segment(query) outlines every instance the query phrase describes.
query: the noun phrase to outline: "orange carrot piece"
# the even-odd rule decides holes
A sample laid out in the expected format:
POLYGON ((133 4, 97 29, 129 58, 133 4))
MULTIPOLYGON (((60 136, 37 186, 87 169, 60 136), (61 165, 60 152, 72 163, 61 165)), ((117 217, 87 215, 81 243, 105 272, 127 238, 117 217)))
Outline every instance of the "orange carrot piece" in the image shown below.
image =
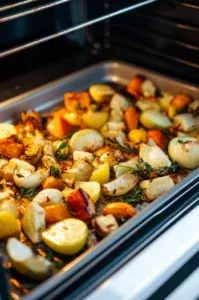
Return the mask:
POLYGON ((79 93, 66 93, 64 96, 64 98, 65 106, 68 111, 73 112, 84 109, 88 109, 90 105, 90 97, 88 93, 86 92, 81 92, 79 93))
POLYGON ((50 176, 42 183, 43 189, 50 188, 59 189, 57 190, 62 190, 66 187, 65 186, 63 179, 59 178, 56 178, 52 176, 50 176))
POLYGON ((71 217, 71 215, 67 207, 64 203, 56 203, 58 204, 49 205, 45 207, 44 206, 46 222, 49 223, 54 223, 63 220, 63 219, 71 217))
POLYGON ((157 130, 152 130, 148 131, 147 135, 149 136, 147 137, 153 139, 157 146, 164 150, 166 147, 168 143, 168 139, 167 138, 161 131, 157 130))
POLYGON ((185 108, 191 101, 191 97, 185 94, 177 94, 171 101, 171 105, 178 111, 179 111, 185 108))
POLYGON ((22 154, 24 150, 24 146, 16 142, 11 139, 2 139, 4 140, 0 140, 0 154, 6 157, 11 158, 19 158, 22 154))
POLYGON ((110 203, 105 206, 103 212, 104 215, 108 215, 110 214, 114 215, 116 219, 126 218, 130 218, 136 215, 136 210, 129 204, 121 202, 115 202, 111 203, 110 203))
POLYGON ((143 79, 141 77, 137 76, 133 78, 129 83, 127 87, 127 89, 128 93, 135 97, 136 99, 140 97, 142 93, 141 91, 141 87, 143 82, 143 79))
POLYGON ((134 107, 129 107, 124 114, 124 119, 128 128, 129 131, 133 129, 136 129, 137 128, 140 114, 139 113, 134 107))
POLYGON ((64 108, 62 108, 58 110, 54 112, 53 111, 53 116, 57 116, 62 117, 66 111, 66 109, 64 108))
POLYGON ((59 116, 55 116, 48 124, 47 126, 47 130, 48 130, 50 134, 57 138, 58 138, 62 137, 67 134, 73 130, 73 126, 66 121, 66 120, 59 116))

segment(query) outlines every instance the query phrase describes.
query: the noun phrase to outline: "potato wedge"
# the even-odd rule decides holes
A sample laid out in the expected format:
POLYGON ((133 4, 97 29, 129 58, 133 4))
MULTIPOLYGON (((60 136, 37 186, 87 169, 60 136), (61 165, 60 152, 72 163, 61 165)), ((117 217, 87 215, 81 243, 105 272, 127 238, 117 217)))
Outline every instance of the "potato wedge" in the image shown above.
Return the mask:
POLYGON ((107 122, 108 118, 108 112, 106 111, 102 111, 96 112, 88 111, 82 115, 82 119, 84 123, 85 124, 89 127, 91 128, 98 129, 100 128, 107 122))
POLYGON ((105 84, 98 84, 90 86, 89 91, 90 94, 93 99, 94 100, 99 103, 110 100, 110 99, 115 93, 115 91, 109 86, 105 84))
POLYGON ((82 159, 86 160, 90 162, 93 162, 94 158, 94 155, 92 153, 83 151, 79 151, 75 150, 77 151, 73 151, 73 157, 74 161, 76 161, 80 159, 82 159))
POLYGON ((43 208, 37 203, 35 202, 30 202, 26 207, 22 221, 22 228, 24 232, 33 243, 37 243, 41 242, 41 234, 45 228, 46 227, 45 218, 45 212, 43 208))
POLYGON ((46 259, 38 255, 34 254, 32 250, 26 245, 19 241, 18 239, 14 238, 9 238, 6 247, 9 258, 12 264, 12 267, 19 273, 28 277, 38 280, 42 280, 48 277, 53 273, 54 269, 54 268, 53 264, 46 259))
POLYGON ((42 233, 42 238, 44 243, 49 247, 55 251, 64 255, 73 255, 77 253, 82 250, 86 243, 88 238, 88 230, 87 226, 83 221, 73 218, 69 218, 57 223, 53 225, 42 233))
POLYGON ((150 180, 145 180, 140 183, 140 186, 149 201, 150 201, 154 200, 168 191, 173 187, 175 186, 173 179, 169 176, 165 176, 157 178, 150 180))
POLYGON ((98 216, 92 220, 92 225, 97 232, 102 236, 107 236, 114 232, 114 231, 118 229, 118 224, 114 216, 110 214, 109 214, 105 216, 102 216, 104 215, 98 216))

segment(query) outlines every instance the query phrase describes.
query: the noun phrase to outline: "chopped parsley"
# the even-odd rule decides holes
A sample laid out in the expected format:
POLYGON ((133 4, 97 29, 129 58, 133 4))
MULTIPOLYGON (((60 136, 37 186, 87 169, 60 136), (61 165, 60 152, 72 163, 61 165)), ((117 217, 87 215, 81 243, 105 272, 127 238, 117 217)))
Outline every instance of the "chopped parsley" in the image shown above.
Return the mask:
POLYGON ((38 188, 26 189, 22 187, 21 186, 20 191, 21 196, 30 200, 32 200, 36 195, 39 191, 38 188))
POLYGON ((50 175, 55 177, 56 178, 60 178, 61 177, 60 170, 57 168, 51 166, 50 169, 50 175))

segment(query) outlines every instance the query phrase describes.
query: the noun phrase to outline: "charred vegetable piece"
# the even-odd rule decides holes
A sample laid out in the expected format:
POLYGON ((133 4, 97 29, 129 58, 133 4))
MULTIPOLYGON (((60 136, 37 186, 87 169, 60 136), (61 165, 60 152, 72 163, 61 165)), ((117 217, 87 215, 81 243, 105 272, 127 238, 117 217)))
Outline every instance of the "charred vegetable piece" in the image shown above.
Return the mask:
POLYGON ((104 215, 108 215, 110 214, 114 216, 115 218, 121 220, 119 219, 123 218, 127 219, 132 217, 136 215, 136 210, 129 204, 121 202, 112 202, 114 203, 110 203, 105 206, 103 212, 104 215))
POLYGON ((67 198, 67 202, 73 213, 77 218, 83 221, 89 221, 95 214, 95 207, 90 197, 83 189, 79 188, 80 189, 77 189, 71 193, 69 195, 67 198))
POLYGON ((46 222, 49 223, 54 223, 70 217, 72 216, 67 208, 67 206, 63 203, 56 203, 58 204, 49 205, 44 208, 45 210, 45 214, 46 222))
POLYGON ((93 202, 93 203, 97 202, 97 201, 99 198, 101 194, 101 187, 99 183, 100 182, 94 181, 92 182, 76 182, 75 187, 76 188, 80 188, 84 190, 91 198, 91 199, 93 202))
POLYGON ((24 146, 16 142, 11 139, 2 139, 4 140, 0 140, 0 154, 6 157, 11 158, 19 158, 22 154, 24 150, 24 146))
POLYGON ((92 225, 95 230, 102 236, 106 236, 111 234, 113 232, 119 228, 117 221, 113 215, 109 214, 110 215, 103 216, 99 216, 95 217, 92 221, 92 225))
POLYGON ((44 258, 38 255, 34 254, 32 250, 27 246, 15 238, 9 238, 6 247, 8 254, 12 264, 12 267, 19 273, 28 277, 38 280, 43 280, 53 274, 54 268, 53 264, 44 258))
POLYGON ((192 101, 191 97, 185 94, 178 94, 172 99, 171 104, 176 110, 178 112, 182 110, 186 107, 187 107, 190 102, 192 101))
POLYGON ((42 233, 42 238, 45 244, 53 250, 64 255, 73 255, 77 253, 82 250, 86 243, 88 238, 88 229, 86 224, 80 220, 73 218, 69 218, 57 223, 53 225, 42 233))

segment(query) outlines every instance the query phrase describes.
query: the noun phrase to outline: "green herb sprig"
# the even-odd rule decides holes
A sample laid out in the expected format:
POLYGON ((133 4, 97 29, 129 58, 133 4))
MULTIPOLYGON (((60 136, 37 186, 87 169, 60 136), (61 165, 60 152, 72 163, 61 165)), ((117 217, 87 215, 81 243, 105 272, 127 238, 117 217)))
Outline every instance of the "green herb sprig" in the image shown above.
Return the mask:
POLYGON ((67 158, 67 154, 62 151, 64 149, 67 147, 67 143, 66 142, 62 142, 59 147, 56 151, 55 154, 55 158, 58 160, 65 160, 67 158))
POLYGON ((31 200, 36 196, 39 191, 38 188, 26 189, 22 187, 21 186, 20 191, 21 196, 30 200, 31 200))
POLYGON ((51 166, 50 169, 50 175, 55 177, 56 178, 60 178, 61 177, 60 170, 57 168, 51 166))
POLYGON ((128 194, 124 196, 123 196, 121 200, 126 203, 128 204, 132 204, 138 202, 146 200, 143 192, 143 189, 142 189, 138 186, 136 187, 128 194))

